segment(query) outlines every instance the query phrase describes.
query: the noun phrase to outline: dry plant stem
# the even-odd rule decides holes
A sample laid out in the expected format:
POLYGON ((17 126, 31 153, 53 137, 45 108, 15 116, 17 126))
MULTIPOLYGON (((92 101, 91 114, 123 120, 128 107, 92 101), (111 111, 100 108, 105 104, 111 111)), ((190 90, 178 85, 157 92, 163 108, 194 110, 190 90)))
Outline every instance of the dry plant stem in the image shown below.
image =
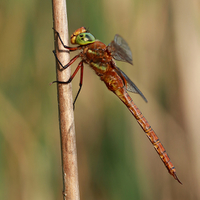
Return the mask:
MULTIPOLYGON (((80 200, 79 189, 78 179, 77 156, 76 145, 75 130, 73 108, 73 104, 72 91, 71 84, 58 84, 57 88, 58 90, 58 98, 59 120, 60 125, 61 147, 62 164, 63 180, 63 200, 80 200)), ((53 13, 54 27, 60 34, 65 44, 68 45, 68 32, 67 15, 66 4, 65 0, 53 0, 53 13)), ((65 50, 58 39, 55 33, 55 48, 58 59, 64 64, 68 63, 70 59, 69 54, 58 50, 65 50)), ((57 76, 57 80, 61 81, 65 81, 69 79, 71 72, 70 67, 65 70, 61 69, 61 66, 56 62, 57 68, 56 66, 57 76)))

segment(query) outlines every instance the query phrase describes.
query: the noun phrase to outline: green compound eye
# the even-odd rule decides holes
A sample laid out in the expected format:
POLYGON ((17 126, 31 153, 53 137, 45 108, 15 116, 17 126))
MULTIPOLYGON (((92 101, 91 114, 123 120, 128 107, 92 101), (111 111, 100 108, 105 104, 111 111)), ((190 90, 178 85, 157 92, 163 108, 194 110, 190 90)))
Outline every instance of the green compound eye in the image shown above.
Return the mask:
POLYGON ((76 38, 76 44, 83 45, 85 45, 95 42, 95 40, 94 36, 90 33, 83 33, 79 34, 76 38))

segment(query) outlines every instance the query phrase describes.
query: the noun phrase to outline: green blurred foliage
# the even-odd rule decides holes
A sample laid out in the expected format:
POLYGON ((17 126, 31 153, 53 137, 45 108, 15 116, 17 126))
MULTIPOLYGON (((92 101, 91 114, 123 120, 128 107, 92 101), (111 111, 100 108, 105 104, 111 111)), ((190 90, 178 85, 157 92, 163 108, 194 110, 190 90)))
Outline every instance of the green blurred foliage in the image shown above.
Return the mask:
MULTIPOLYGON (((81 199, 109 200, 152 199, 191 199, 199 199, 197 187, 192 186, 200 180, 194 177, 192 154, 192 147, 187 143, 189 130, 187 128, 184 106, 181 100, 184 96, 179 58, 179 53, 177 49, 176 16, 177 6, 170 1, 160 0, 149 1, 145 0, 139 1, 135 0, 115 1, 73 0, 75 1, 67 1, 68 19, 70 33, 82 26, 88 27, 94 36, 106 44, 111 41, 116 33, 120 34, 128 41, 133 53, 134 63, 133 67, 125 63, 117 63, 145 94, 150 103, 145 104, 139 96, 133 94, 132 97, 149 121, 165 146, 177 169, 178 176, 185 186, 181 186, 170 176, 153 149, 142 130, 123 104, 111 93, 107 89, 95 74, 87 67, 84 72, 84 85, 76 105, 75 118, 77 141, 78 162, 81 199), (190 163, 185 162, 189 158, 190 163)), ((48 1, 31 0, 27 1, 17 1, 11 0, 0 2, 0 40, 1 44, 0 51, 0 151, 0 199, 32 200, 49 199, 62 199, 62 186, 61 167, 56 85, 49 85, 55 78, 55 60, 52 52, 54 45, 52 14, 52 3, 48 1)), ((79 76, 73 82, 74 96, 78 88, 79 76)), ((198 23, 196 14, 193 19, 198 23)), ((75 69, 76 63, 71 68, 75 69)))

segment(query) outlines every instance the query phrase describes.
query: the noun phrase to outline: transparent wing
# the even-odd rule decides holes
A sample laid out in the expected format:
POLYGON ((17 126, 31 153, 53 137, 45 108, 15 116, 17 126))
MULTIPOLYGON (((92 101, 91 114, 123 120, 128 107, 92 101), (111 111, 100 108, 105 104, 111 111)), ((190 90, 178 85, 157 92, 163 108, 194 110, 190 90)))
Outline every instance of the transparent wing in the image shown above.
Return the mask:
POLYGON ((146 102, 148 102, 144 95, 143 94, 138 88, 129 78, 122 70, 115 65, 115 69, 118 74, 122 79, 124 81, 124 85, 127 91, 139 94, 144 100, 146 102))
POLYGON ((112 56, 115 60, 127 62, 133 65, 132 58, 132 53, 127 43, 120 35, 116 34, 113 41, 108 45, 108 49, 112 56))

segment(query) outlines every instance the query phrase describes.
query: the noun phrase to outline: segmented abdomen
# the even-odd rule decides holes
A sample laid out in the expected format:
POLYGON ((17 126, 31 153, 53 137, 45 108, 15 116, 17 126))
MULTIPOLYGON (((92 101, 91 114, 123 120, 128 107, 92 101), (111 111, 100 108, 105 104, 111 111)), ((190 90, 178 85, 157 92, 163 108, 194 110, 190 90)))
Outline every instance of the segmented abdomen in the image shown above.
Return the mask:
POLYGON ((170 159, 165 149, 154 131, 151 127, 150 125, 141 112, 135 104, 129 95, 126 91, 125 88, 122 88, 115 91, 113 91, 128 108, 144 131, 149 139, 153 145, 156 151, 159 155, 161 159, 171 175, 180 183, 182 184, 178 178, 176 174, 176 171, 174 166, 170 160, 170 159))

